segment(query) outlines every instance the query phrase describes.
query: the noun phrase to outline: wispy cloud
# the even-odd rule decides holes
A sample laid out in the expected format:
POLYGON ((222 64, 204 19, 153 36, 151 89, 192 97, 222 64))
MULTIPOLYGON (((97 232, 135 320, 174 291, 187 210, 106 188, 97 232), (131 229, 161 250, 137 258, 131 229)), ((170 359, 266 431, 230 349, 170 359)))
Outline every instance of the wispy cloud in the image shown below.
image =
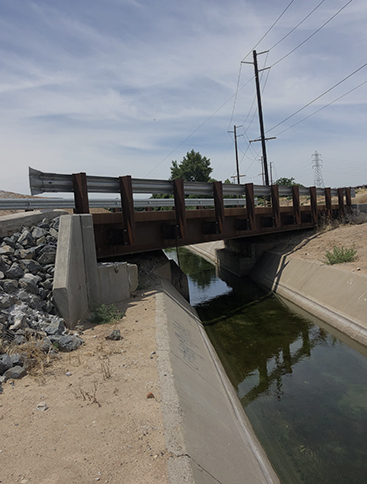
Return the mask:
MULTIPOLYGON (((180 160, 192 147, 211 158, 215 176, 220 179, 228 178, 234 173, 234 146, 227 130, 229 123, 240 125, 245 120, 255 96, 252 66, 243 64, 241 69, 240 90, 233 106, 240 62, 251 50, 289 2, 221 1, 189 0, 183 3, 159 0, 153 2, 126 0, 48 2, 43 0, 21 3, 5 0, 1 5, 0 28, 0 50, 2 61, 0 68, 0 154, 4 170, 1 189, 27 192, 27 165, 46 171, 83 172, 98 174, 144 176, 156 167, 150 176, 167 179, 172 158, 180 160)), ((364 62, 367 7, 361 0, 354 0, 346 9, 308 42, 271 69, 263 95, 265 125, 268 130, 329 88, 364 62)), ((366 113, 364 108, 367 90, 366 85, 268 143, 269 157, 278 176, 290 176, 294 168, 303 183, 312 183, 311 155, 316 148, 326 157, 348 160, 351 165, 364 156, 366 113)), ((271 66, 297 46, 347 2, 326 2, 298 29, 261 59, 261 65, 271 66)), ((253 119, 250 129, 239 138, 242 171, 248 176, 245 180, 260 183, 260 147, 255 144, 248 148, 248 140, 259 136, 258 120, 253 110, 246 123, 253 119)), ((295 2, 258 47, 258 51, 266 50, 275 44, 320 2, 316 0, 311 2, 295 2)), ((367 79, 367 71, 361 71, 346 83, 279 127, 281 131, 367 79)), ((350 169, 348 175, 325 165, 329 185, 357 184, 367 177, 367 171, 350 169)), ((262 87, 268 75, 264 71, 262 87)))

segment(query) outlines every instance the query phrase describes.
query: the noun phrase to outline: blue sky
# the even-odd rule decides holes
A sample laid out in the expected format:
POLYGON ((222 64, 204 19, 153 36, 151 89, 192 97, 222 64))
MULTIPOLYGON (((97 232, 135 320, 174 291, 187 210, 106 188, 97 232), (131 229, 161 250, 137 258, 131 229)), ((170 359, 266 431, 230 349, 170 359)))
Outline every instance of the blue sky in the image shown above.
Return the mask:
MULTIPOLYGON (((182 2, 163 0, 99 0, 27 1, 1 0, 0 7, 0 149, 2 172, 0 189, 28 193, 28 166, 44 171, 66 173, 85 171, 89 174, 115 176, 128 174, 143 178, 169 178, 172 159, 180 161, 191 148, 211 159, 214 178, 223 180, 235 174, 235 163, 233 134, 229 133, 235 123, 238 127, 242 182, 261 184, 260 143, 247 143, 259 137, 252 64, 241 64, 241 60, 252 61, 252 50, 290 3, 290 0, 226 0, 189 0, 182 2)), ((269 53, 259 56, 259 67, 273 67, 262 74, 264 120, 267 136, 278 136, 267 143, 268 159, 272 162, 274 178, 293 176, 300 184, 313 185, 312 155, 317 150, 323 157, 322 173, 326 187, 367 184, 366 84, 288 130, 294 124, 330 103, 367 80, 367 66, 296 115, 272 130, 278 124, 366 63, 367 23, 367 3, 363 0, 354 0, 318 32, 314 33, 346 4, 348 0, 294 0, 284 14, 256 48, 258 52, 270 49, 269 53), (287 34, 320 3, 319 7, 297 29, 276 45, 287 34), (313 33, 312 37, 294 52, 278 62, 313 33)))

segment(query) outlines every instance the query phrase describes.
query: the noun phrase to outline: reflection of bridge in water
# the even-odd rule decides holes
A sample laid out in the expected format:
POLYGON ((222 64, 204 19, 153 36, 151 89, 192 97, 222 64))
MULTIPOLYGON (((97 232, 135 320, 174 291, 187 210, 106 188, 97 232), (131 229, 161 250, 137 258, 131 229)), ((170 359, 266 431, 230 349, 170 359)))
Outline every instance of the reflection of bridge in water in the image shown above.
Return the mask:
POLYGON ((260 395, 268 391, 273 383, 276 382, 276 392, 279 399, 282 394, 282 384, 281 379, 284 375, 292 373, 292 368, 295 364, 299 363, 302 358, 311 356, 311 350, 326 338, 321 328, 318 333, 313 335, 310 339, 310 330, 303 330, 301 334, 293 343, 302 337, 302 346, 292 354, 290 344, 286 344, 277 354, 272 357, 275 363, 275 368, 268 372, 268 367, 269 359, 264 359, 258 363, 259 383, 244 395, 241 395, 241 401, 245 406, 249 404, 260 395))
POLYGON ((30 183, 32 195, 48 192, 74 192, 75 213, 89 213, 90 203, 88 193, 116 193, 120 195, 120 213, 94 213, 93 217, 97 254, 100 259, 132 253, 213 241, 256 236, 277 233, 314 227, 321 216, 332 218, 338 217, 351 207, 351 190, 347 188, 332 189, 328 188, 322 189, 298 187, 265 186, 224 184, 220 182, 206 183, 185 182, 179 178, 173 181, 136 179, 126 176, 113 178, 109 177, 88 176, 84 173, 65 175, 46 173, 30 169, 30 183), (158 199, 141 200, 134 198, 135 194, 150 194, 162 196, 158 199), (282 197, 292 200, 292 206, 281 206, 282 197), (256 200, 259 196, 266 202, 264 207, 256 206, 256 200), (300 196, 308 200, 309 204, 300 201, 300 196), (337 197, 337 203, 332 203, 332 197, 337 197), (206 198, 189 198, 193 196, 206 198))
POLYGON ((224 294, 197 307, 199 314, 220 358, 225 366, 228 375, 239 392, 239 396, 243 404, 247 406, 259 396, 268 392, 274 384, 276 394, 280 399, 282 395, 282 377, 292 374, 294 366, 301 362, 305 358, 310 357, 312 349, 323 344, 327 336, 324 330, 291 312, 271 293, 264 294, 260 288, 251 281, 244 279, 240 279, 227 271, 220 270, 220 278, 233 288, 232 294, 224 294), (239 302, 233 305, 233 299, 239 302))

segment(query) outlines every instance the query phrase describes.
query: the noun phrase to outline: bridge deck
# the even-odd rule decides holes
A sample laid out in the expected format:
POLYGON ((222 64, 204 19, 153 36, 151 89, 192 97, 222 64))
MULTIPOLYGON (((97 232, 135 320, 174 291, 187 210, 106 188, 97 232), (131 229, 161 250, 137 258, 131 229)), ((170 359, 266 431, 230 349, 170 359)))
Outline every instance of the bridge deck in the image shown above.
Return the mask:
MULTIPOLYGON (((65 175, 50 173, 43 173, 30 168, 30 175, 31 194, 37 194, 47 192, 74 192, 75 213, 89 213, 89 192, 104 193, 119 193, 121 200, 121 213, 93 214, 97 255, 99 259, 128 254, 211 241, 254 236, 309 228, 315 226, 322 216, 330 219, 344 214, 351 206, 351 188, 337 188, 339 189, 294 186, 286 187, 276 185, 266 186, 222 184, 222 182, 204 183, 186 182, 182 179, 168 180, 155 180, 133 179, 129 176, 111 177, 88 176, 84 173, 65 175), (145 211, 135 211, 133 195, 143 193, 173 195, 173 210, 145 211), (188 196, 204 196, 208 201, 209 208, 205 209, 188 210, 188 196), (224 198, 227 202, 237 196, 236 202, 241 205, 234 208, 226 208, 224 198), (282 196, 292 200, 292 206, 283 207, 279 204, 282 196), (265 207, 255 207, 256 196, 267 202, 265 207), (309 201, 309 205, 300 204, 300 196, 309 201), (332 205, 332 197, 337 197, 338 205, 332 205)), ((162 207, 168 199, 161 198, 162 207)))
MULTIPOLYGON (((296 224, 294 218, 293 207, 280 207, 280 225, 275 227, 272 207, 266 208, 259 207, 255 209, 255 219, 251 228, 246 208, 224 208, 224 221, 221 233, 218 232, 215 209, 185 210, 186 228, 184 237, 177 237, 176 211, 135 212, 135 232, 134 241, 131 245, 126 243, 126 234, 124 226, 122 213, 98 214, 93 214, 93 218, 97 251, 97 255, 99 259, 139 252, 212 241, 256 236, 310 228, 316 226, 312 218, 310 206, 300 207, 300 223, 296 224)), ((318 205, 319 213, 326 213, 326 206, 318 205)), ((335 205, 331 208, 336 212, 339 206, 335 205)))

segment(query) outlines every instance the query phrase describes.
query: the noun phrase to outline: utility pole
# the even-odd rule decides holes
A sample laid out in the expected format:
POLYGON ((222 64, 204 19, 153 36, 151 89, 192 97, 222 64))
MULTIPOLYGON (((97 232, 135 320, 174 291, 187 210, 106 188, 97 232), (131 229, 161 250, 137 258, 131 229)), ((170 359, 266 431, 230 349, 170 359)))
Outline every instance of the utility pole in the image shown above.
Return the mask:
POLYGON ((259 116, 260 130, 262 147, 263 159, 264 170, 265 176, 265 184, 269 186, 269 179, 267 159, 266 147, 264 127, 262 107, 261 96, 258 67, 256 50, 254 50, 253 55, 255 75, 256 88, 257 94, 258 108, 259 116))
MULTIPOLYGON (((262 153, 264 169, 265 181, 265 185, 269 186, 269 176, 267 156, 266 149, 266 140, 271 139, 276 139, 275 137, 269 138, 265 138, 265 134, 263 117, 262 106, 260 85, 258 64, 257 60, 257 56, 269 52, 265 51, 258 54, 255 49, 253 52, 253 63, 254 67, 256 88, 257 96, 258 107, 260 130, 261 139, 252 141, 261 141, 262 145, 262 153)), ((260 70, 260 71, 265 70, 270 68, 265 68, 260 70)), ((249 62, 245 62, 243 63, 253 64, 249 62)))
POLYGON ((235 148, 236 161, 237 179, 237 184, 240 184, 239 164, 238 159, 238 155, 237 140, 236 125, 234 125, 234 130, 235 148))
POLYGON ((273 185, 273 181, 272 170, 273 162, 271 162, 269 163, 270 171, 270 184, 273 185))

